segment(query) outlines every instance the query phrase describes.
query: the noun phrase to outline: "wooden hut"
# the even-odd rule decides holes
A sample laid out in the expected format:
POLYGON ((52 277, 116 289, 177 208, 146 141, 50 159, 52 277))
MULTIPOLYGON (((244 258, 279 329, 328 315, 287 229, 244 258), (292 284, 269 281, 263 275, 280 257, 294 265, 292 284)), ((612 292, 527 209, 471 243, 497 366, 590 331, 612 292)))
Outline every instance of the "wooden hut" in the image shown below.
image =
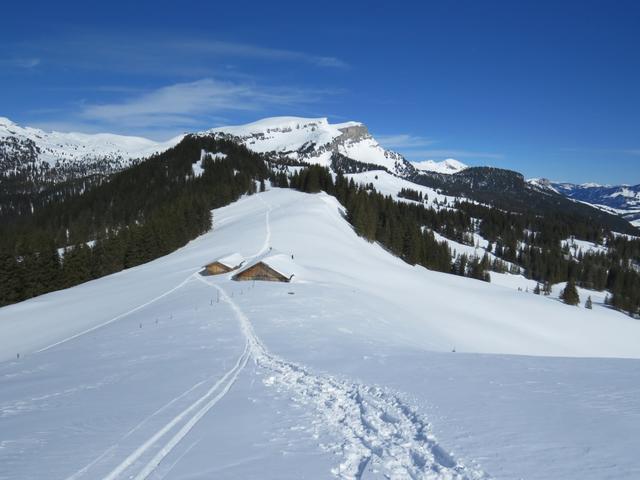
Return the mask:
POLYGON ((202 272, 203 275, 216 275, 230 272, 242 266, 244 262, 243 257, 239 254, 235 253, 218 259, 206 265, 205 266, 202 272))
POLYGON ((281 282, 290 282, 294 275, 293 263, 287 255, 277 254, 262 259, 254 263, 238 273, 233 278, 233 280, 240 281, 249 281, 253 280, 281 282))

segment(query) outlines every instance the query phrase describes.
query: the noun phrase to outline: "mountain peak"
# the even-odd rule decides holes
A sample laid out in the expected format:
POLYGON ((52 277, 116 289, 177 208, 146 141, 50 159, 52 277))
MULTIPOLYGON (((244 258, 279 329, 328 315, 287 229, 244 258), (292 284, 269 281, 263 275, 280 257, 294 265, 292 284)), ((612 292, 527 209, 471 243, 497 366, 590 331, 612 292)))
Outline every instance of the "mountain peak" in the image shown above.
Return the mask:
POLYGON ((457 173, 469 167, 465 164, 452 158, 449 158, 442 161, 429 160, 417 162, 412 162, 413 166, 418 170, 446 174, 452 174, 457 173))
POLYGON ((266 118, 249 124, 214 128, 202 133, 226 137, 242 143, 249 149, 258 153, 273 153, 297 161, 327 166, 331 164, 333 154, 337 153, 362 163, 377 165, 393 173, 402 173, 411 167, 400 154, 386 150, 371 136, 366 126, 362 123, 353 121, 331 124, 326 117, 314 118, 292 117, 287 116, 266 118))
POLYGON ((352 121, 334 124, 330 124, 327 117, 310 118, 293 116, 278 116, 274 117, 269 117, 246 124, 225 126, 210 129, 205 133, 220 133, 231 134, 237 136, 242 136, 252 134, 271 132, 290 132, 295 130, 308 129, 339 130, 355 127, 362 127, 366 128, 363 123, 352 121))
POLYGON ((9 127, 16 126, 16 124, 12 121, 9 118, 0 116, 0 127, 9 127))

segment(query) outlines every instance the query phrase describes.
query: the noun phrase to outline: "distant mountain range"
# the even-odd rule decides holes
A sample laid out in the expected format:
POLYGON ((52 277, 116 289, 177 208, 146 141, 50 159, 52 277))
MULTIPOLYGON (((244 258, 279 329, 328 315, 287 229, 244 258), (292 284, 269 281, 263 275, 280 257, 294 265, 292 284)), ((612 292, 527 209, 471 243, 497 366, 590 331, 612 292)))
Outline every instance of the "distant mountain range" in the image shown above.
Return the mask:
POLYGON ((7 118, 0 117, 0 177, 24 178, 41 182, 48 181, 59 182, 97 174, 110 174, 127 167, 134 161, 166 150, 180 141, 184 136, 177 137, 166 142, 157 142, 141 137, 106 134, 93 134, 48 132, 35 128, 19 126, 7 118))
POLYGON ((607 212, 619 215, 626 219, 636 226, 640 226, 640 185, 620 185, 616 186, 606 185, 601 185, 593 183, 577 184, 565 182, 556 182, 545 179, 530 179, 530 183, 556 192, 576 201, 587 203, 607 212))
MULTIPOLYGON (((456 160, 409 162, 401 154, 383 148, 360 122, 329 123, 326 118, 274 117, 243 125, 216 128, 194 134, 228 140, 241 144, 254 152, 295 163, 331 166, 338 162, 344 167, 346 161, 354 171, 381 169, 407 180, 486 203, 525 208, 574 208, 559 199, 564 198, 594 206, 601 211, 620 216, 640 226, 640 186, 601 186, 592 184, 578 185, 536 179, 526 182, 520 173, 485 167, 470 167, 456 160)), ((178 136, 165 142, 157 142, 140 137, 105 134, 92 134, 48 132, 34 128, 20 126, 0 116, 0 180, 0 194, 6 209, 21 202, 15 195, 23 195, 21 208, 25 208, 23 198, 38 193, 46 203, 46 197, 59 194, 60 185, 77 192, 151 155, 165 151, 179 143, 185 135, 178 136)))

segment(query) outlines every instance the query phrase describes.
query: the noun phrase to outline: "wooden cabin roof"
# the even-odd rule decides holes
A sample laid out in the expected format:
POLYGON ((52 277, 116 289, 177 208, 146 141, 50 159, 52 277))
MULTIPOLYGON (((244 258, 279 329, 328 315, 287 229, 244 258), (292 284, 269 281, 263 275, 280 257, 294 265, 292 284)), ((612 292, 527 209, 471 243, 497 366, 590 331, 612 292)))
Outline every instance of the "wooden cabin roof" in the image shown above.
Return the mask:
POLYGON ((234 278, 242 278, 250 275, 255 272, 256 268, 264 267, 276 275, 289 282, 295 274, 296 270, 295 265, 290 256, 282 254, 274 254, 255 261, 248 266, 236 275, 234 278))
POLYGON ((214 263, 218 263, 230 269, 236 268, 240 266, 244 263, 244 257, 238 253, 232 253, 234 254, 227 255, 209 263, 210 264, 214 263))
POLYGON ((290 278, 295 275, 296 271, 295 264, 289 255, 281 254, 275 254, 263 258, 261 262, 268 266, 285 277, 290 278))

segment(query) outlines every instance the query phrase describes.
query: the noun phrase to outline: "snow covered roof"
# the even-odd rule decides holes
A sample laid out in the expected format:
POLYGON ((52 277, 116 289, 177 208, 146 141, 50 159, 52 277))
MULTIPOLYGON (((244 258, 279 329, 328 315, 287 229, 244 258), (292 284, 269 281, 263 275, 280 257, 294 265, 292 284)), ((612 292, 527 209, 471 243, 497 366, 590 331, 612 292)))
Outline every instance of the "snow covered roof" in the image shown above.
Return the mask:
POLYGON ((215 261, 229 268, 239 267, 244 261, 244 257, 238 253, 234 253, 220 258, 215 261))
POLYGON ((295 263, 291 258, 291 256, 284 254, 274 254, 263 258, 255 263, 259 263, 261 262, 268 266, 285 277, 290 278, 295 275, 298 269, 295 263))

